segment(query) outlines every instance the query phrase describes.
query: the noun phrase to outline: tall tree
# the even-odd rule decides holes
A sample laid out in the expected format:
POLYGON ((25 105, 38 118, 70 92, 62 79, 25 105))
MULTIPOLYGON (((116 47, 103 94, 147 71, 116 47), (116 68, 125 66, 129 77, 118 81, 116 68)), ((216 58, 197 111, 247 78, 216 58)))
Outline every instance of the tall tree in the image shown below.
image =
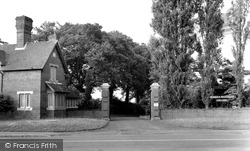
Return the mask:
POLYGON ((132 73, 133 77, 132 86, 132 90, 131 90, 133 95, 132 96, 136 98, 136 103, 140 103, 139 102, 150 88, 150 83, 151 83, 149 78, 150 64, 150 53, 148 48, 149 47, 144 44, 140 44, 142 45, 137 45, 134 49, 135 54, 134 56, 134 60, 135 60, 132 67, 132 73))
POLYGON ((239 104, 241 108, 242 106, 243 92, 244 74, 243 70, 244 54, 245 48, 250 31, 250 22, 246 20, 249 12, 250 0, 234 0, 236 1, 232 1, 232 5, 230 9, 228 10, 227 15, 228 23, 232 31, 232 34, 234 42, 234 46, 232 46, 233 55, 235 59, 234 64, 234 73, 236 78, 237 92, 237 101, 239 104))
MULTIPOLYGON (((159 47, 162 48, 154 51, 159 55, 152 58, 160 57, 162 59, 157 63, 159 71, 159 80, 161 87, 161 97, 165 105, 172 107, 179 108, 183 102, 187 99, 187 87, 189 83, 189 76, 191 73, 190 66, 193 61, 191 56, 194 52, 198 45, 196 34, 194 32, 194 22, 195 24, 194 16, 197 11, 196 6, 194 0, 159 0, 153 3, 152 9, 154 17, 152 21, 152 26, 155 32, 160 35, 161 38, 159 47)), ((152 59, 152 62, 156 61, 156 59, 152 59)))
POLYGON ((94 74, 97 75, 97 81, 110 83, 110 97, 112 98, 114 90, 119 87, 124 91, 126 96, 125 98, 125 102, 129 102, 130 98, 130 92, 134 90, 134 91, 139 90, 139 84, 138 80, 145 80, 145 74, 147 74, 143 69, 142 65, 145 65, 145 61, 142 52, 145 52, 140 48, 138 48, 136 43, 134 43, 132 39, 125 35, 117 31, 113 31, 106 34, 105 42, 98 46, 91 49, 86 55, 88 62, 92 67, 93 65, 94 74))
POLYGON ((92 90, 95 85, 94 74, 92 74, 92 70, 84 70, 83 66, 87 63, 87 59, 85 58, 85 54, 91 49, 100 45, 103 41, 103 32, 101 31, 102 27, 98 24, 77 24, 65 23, 63 26, 58 23, 52 22, 45 22, 39 27, 35 27, 35 32, 32 37, 34 41, 48 41, 48 36, 52 34, 56 34, 63 51, 63 53, 66 59, 70 73, 68 80, 68 84, 73 84, 78 90, 80 92, 85 94, 87 100, 91 99, 91 94, 92 90))
POLYGON ((213 93, 213 84, 214 78, 216 75, 216 71, 221 61, 221 51, 219 47, 221 43, 223 36, 223 23, 224 23, 222 18, 221 9, 223 6, 223 0, 199 0, 197 4, 198 12, 198 21, 200 37, 202 47, 202 51, 200 51, 198 59, 202 69, 200 73, 200 74, 202 78, 201 85, 202 83, 202 91, 201 89, 202 95, 202 100, 206 107, 207 109, 208 107, 209 109, 210 97, 213 93))

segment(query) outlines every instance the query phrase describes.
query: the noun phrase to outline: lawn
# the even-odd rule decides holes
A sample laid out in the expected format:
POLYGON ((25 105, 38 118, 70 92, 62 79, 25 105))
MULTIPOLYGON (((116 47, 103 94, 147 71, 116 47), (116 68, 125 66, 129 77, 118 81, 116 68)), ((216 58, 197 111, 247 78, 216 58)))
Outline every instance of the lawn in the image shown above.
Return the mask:
POLYGON ((162 122, 176 126, 181 127, 192 128, 205 129, 224 130, 250 130, 250 118, 246 119, 247 118, 241 119, 243 118, 192 118, 188 119, 174 119, 166 120, 162 121, 162 122))
POLYGON ((51 119, 31 120, 17 120, 1 121, 0 124, 0 131, 5 132, 67 132, 82 131, 99 129, 103 127, 108 124, 108 121, 99 119, 79 118, 65 118, 61 119, 51 119))

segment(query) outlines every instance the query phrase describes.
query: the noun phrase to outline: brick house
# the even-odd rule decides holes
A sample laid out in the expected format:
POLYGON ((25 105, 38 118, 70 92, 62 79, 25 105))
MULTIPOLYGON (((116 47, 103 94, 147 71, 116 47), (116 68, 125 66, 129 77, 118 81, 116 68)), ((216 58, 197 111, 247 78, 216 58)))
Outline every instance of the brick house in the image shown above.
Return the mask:
POLYGON ((7 95, 9 95, 14 102, 15 109, 14 116, 15 118, 38 119, 45 118, 66 117, 66 96, 69 92, 66 86, 66 76, 68 72, 67 66, 61 51, 60 46, 54 35, 50 36, 49 41, 39 42, 31 42, 32 19, 25 16, 16 17, 17 40, 17 44, 10 44, 0 45, 0 91, 7 95))

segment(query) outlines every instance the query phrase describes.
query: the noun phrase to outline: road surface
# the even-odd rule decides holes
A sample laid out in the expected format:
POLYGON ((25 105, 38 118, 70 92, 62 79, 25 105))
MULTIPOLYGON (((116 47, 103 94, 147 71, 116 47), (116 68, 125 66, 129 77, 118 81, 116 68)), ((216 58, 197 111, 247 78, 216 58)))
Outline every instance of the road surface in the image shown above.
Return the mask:
MULTIPOLYGON (((135 117, 113 117, 110 123, 104 128, 99 130, 93 131, 82 132, 66 133, 60 133, 50 137, 47 139, 63 139, 64 143, 64 151, 217 151, 215 150, 224 151, 250 151, 250 131, 246 130, 211 130, 189 129, 175 127, 167 124, 162 121, 152 121, 135 117)), ((45 137, 40 137, 43 139, 45 137)))

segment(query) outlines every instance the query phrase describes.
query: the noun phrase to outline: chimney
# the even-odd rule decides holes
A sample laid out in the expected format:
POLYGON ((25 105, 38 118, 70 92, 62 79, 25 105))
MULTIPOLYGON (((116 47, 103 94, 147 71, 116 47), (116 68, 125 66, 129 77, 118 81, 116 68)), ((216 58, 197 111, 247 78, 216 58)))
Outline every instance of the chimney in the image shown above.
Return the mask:
POLYGON ((24 16, 18 16, 17 18, 16 16, 16 21, 17 37, 17 48, 23 48, 27 42, 31 42, 31 36, 32 24, 33 20, 31 18, 24 16))

